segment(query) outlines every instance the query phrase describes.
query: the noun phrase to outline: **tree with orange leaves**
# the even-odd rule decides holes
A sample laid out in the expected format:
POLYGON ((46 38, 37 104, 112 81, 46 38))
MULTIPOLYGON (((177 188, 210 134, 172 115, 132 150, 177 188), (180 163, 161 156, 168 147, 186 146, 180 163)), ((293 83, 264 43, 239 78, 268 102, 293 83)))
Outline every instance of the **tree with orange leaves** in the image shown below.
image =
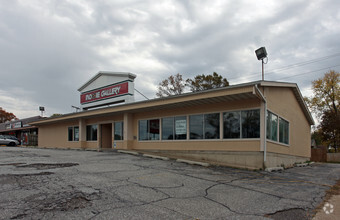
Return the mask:
POLYGON ((340 142, 340 105, 339 107, 340 99, 340 73, 330 70, 332 71, 327 72, 323 77, 313 81, 312 84, 313 96, 310 98, 305 98, 306 101, 311 110, 316 114, 320 121, 318 128, 318 132, 321 133, 322 138, 324 143, 329 146, 333 146, 336 151, 339 146, 340 142))
POLYGON ((13 113, 7 112, 3 109, 0 106, 0 123, 3 123, 14 120, 17 120, 17 118, 13 113))

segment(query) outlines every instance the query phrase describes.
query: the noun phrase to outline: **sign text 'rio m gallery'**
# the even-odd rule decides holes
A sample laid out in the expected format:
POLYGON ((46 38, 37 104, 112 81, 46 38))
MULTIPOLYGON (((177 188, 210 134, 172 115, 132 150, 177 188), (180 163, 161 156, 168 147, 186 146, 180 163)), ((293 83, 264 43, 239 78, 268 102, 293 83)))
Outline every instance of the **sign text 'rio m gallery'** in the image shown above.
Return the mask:
POLYGON ((80 99, 81 104, 95 102, 101 100, 110 98, 115 97, 129 93, 128 92, 128 82, 127 82, 119 84, 108 86, 103 88, 92 91, 86 92, 82 94, 81 95, 81 101, 80 99))

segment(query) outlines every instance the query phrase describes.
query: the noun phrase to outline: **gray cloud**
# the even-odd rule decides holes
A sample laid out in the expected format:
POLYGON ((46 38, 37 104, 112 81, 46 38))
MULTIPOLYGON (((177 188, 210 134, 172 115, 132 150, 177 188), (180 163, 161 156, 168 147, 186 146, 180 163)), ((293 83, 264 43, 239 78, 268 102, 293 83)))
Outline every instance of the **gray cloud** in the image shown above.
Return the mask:
MULTIPOLYGON (((137 74, 136 88, 152 99, 158 82, 172 74, 181 73, 186 77, 192 77, 197 74, 217 72, 228 78, 231 84, 260 79, 260 62, 256 60, 254 50, 265 45, 269 54, 269 61, 265 68, 267 72, 266 79, 297 82, 302 90, 308 95, 311 80, 318 78, 328 71, 327 67, 334 66, 340 63, 340 55, 317 62, 280 71, 279 68, 292 64, 330 55, 340 53, 339 35, 340 29, 340 2, 335 0, 317 1, 300 0, 279 2, 267 1, 256 2, 252 1, 124 1, 37 1, 6 1, 6 4, 0 4, 0 77, 0 106, 20 117, 28 117, 38 113, 37 108, 39 104, 45 106, 49 114, 72 112, 71 105, 79 105, 79 96, 77 89, 98 71, 103 70, 132 72, 137 74)), ((143 99, 140 95, 136 94, 137 99, 143 99)), ((335 70, 340 71, 340 67, 334 67, 335 70)))

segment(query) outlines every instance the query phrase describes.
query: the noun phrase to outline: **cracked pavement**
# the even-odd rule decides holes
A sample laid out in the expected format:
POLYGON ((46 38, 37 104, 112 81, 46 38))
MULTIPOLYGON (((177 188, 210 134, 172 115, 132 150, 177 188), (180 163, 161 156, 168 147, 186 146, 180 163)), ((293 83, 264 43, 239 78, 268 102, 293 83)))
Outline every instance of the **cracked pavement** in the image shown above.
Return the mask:
POLYGON ((172 160, 166 161, 144 157, 114 152, 104 152, 6 147, 0 147, 0 219, 269 219, 310 219, 315 208, 322 202, 326 192, 340 177, 340 164, 316 164, 306 167, 297 167, 278 172, 271 173, 221 167, 203 167, 176 162, 172 160))

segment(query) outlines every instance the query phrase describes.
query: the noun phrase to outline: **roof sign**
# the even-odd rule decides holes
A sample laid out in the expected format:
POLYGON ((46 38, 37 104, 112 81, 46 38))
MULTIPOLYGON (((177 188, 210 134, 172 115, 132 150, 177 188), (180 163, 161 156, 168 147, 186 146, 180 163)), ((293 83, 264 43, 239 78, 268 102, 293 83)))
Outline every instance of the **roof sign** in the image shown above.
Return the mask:
POLYGON ((128 92, 128 82, 124 82, 124 83, 117 84, 108 86, 103 88, 90 91, 82 93, 80 99, 80 103, 83 104, 94 102, 107 99, 110 98, 116 97, 127 94, 128 92))

